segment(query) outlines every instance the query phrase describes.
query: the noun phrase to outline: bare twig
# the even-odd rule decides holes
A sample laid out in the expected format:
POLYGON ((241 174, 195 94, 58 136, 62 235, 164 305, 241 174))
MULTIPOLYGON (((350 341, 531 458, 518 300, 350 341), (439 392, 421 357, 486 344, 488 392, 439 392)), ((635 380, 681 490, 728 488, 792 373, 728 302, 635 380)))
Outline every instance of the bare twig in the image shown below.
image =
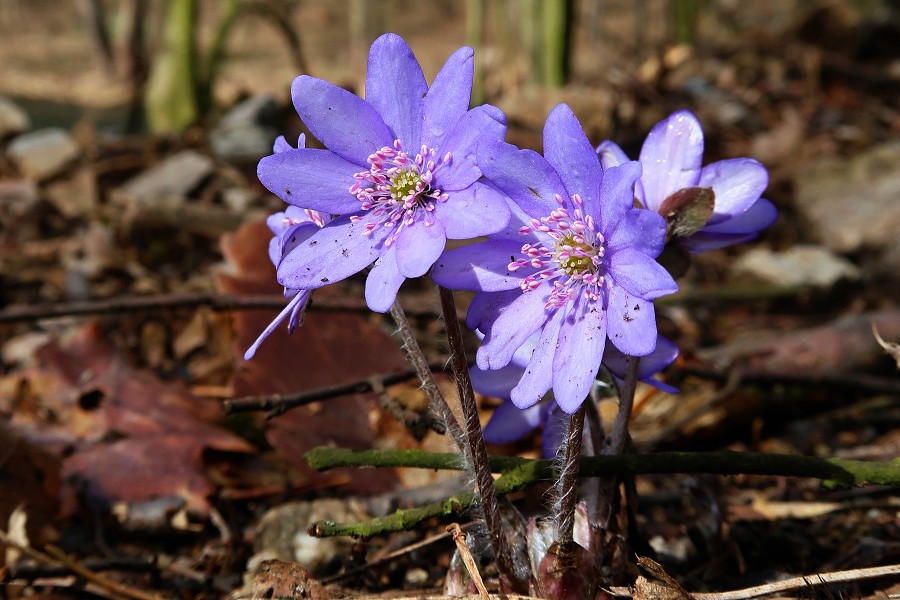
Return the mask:
POLYGON ((41 564, 50 565, 61 564, 71 572, 104 589, 123 597, 135 600, 160 600, 161 596, 130 587, 111 580, 83 566, 54 546, 46 546, 46 554, 12 540, 4 531, 0 531, 0 544, 14 548, 41 564))
POLYGON ((46 551, 51 557, 68 568, 77 575, 101 587, 121 596, 135 600, 160 600, 162 597, 156 594, 148 593, 138 589, 127 586, 111 580, 84 567, 55 546, 47 546, 46 551))
MULTIPOLYGON (((207 306, 216 311, 237 311, 262 309, 281 310, 285 304, 284 298, 280 296, 265 295, 241 296, 210 293, 208 294, 166 294, 147 296, 136 296, 101 300, 29 306, 12 307, 0 312, 0 324, 28 322, 51 318, 103 315, 207 306)), ((370 310, 363 301, 353 298, 320 298, 316 297, 307 310, 327 312, 349 312, 370 313, 370 310)), ((407 315, 417 317, 436 317, 437 313, 432 310, 410 309, 405 311, 407 315)), ((465 315, 456 315, 463 320, 465 315)))
MULTIPOLYGON (((438 533, 373 559, 365 564, 355 568, 344 571, 338 574, 323 578, 319 581, 324 585, 328 585, 342 581, 400 557, 405 556, 415 551, 450 537, 450 532, 447 531, 438 533)), ((473 523, 461 527, 461 529, 468 529, 473 523)))
POLYGON ((465 536, 458 523, 452 523, 445 528, 451 535, 457 547, 460 556, 468 572, 482 599, 489 600, 489 595, 478 570, 478 566, 469 549, 466 543, 465 536))
POLYGON ((746 368, 718 368, 707 366, 696 366, 690 365, 683 368, 683 372, 700 377, 727 381, 731 377, 739 377, 742 382, 765 383, 778 383, 808 386, 826 386, 854 391, 861 391, 879 393, 900 393, 900 381, 895 377, 881 377, 855 372, 822 372, 792 373, 746 368))
MULTIPOLYGON (((223 409, 226 414, 251 411, 270 411, 265 417, 270 418, 283 414, 287 410, 319 401, 350 394, 367 392, 375 390, 376 383, 382 387, 393 385, 414 379, 418 374, 415 370, 410 369, 399 373, 389 373, 379 374, 347 383, 333 386, 329 386, 294 394, 276 394, 244 397, 223 400, 223 409)), ((430 370, 440 371, 444 364, 426 364, 430 370)))

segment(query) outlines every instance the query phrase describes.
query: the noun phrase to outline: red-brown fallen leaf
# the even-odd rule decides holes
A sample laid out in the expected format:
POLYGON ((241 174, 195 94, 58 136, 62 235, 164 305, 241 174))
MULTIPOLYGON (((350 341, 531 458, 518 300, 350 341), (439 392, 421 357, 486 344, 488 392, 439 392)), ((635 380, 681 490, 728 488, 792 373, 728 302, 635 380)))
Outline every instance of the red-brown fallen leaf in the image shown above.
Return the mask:
POLYGON ((188 510, 202 515, 207 509, 207 498, 216 491, 216 486, 202 468, 204 448, 212 448, 217 450, 248 451, 245 443, 235 444, 223 434, 216 439, 182 432, 176 433, 127 438, 107 444, 95 444, 78 452, 64 462, 63 477, 70 484, 65 488, 64 509, 73 506, 78 499, 70 495, 76 493, 89 501, 105 503, 113 499, 117 501, 136 501, 167 496, 177 496, 186 500, 188 510))
POLYGON ((179 495, 188 500, 190 509, 203 513, 207 507, 205 498, 214 488, 204 468, 201 452, 207 448, 225 452, 253 452, 253 447, 245 441, 212 423, 222 417, 216 401, 194 398, 183 384, 162 381, 152 372, 131 367, 97 325, 85 325, 65 342, 52 341, 38 350, 36 366, 0 382, 0 387, 12 401, 2 408, 12 413, 11 427, 31 442, 67 456, 63 461, 63 515, 75 511, 76 490, 96 492, 104 502, 147 499, 159 495, 179 495))
MULTIPOLYGON (((0 529, 8 530, 9 517, 18 506, 22 506, 28 518, 26 525, 29 540, 32 545, 39 546, 48 540, 46 529, 57 510, 60 480, 59 471, 59 460, 43 450, 21 439, 2 422, 0 422, 0 529)), ((0 568, 4 563, 4 552, 0 551, 0 568)))
MULTIPOLYGON (((237 369, 233 387, 236 395, 248 395, 298 392, 360 379, 373 374, 405 369, 406 365, 397 343, 366 314, 316 312, 308 315, 303 327, 288 336, 285 322, 260 347, 254 358, 237 369)), ((302 457, 307 450, 318 445, 331 444, 355 448, 368 448, 376 445, 377 421, 381 416, 373 397, 368 394, 355 394, 292 410, 266 423, 266 439, 277 451, 314 481, 320 476, 309 469, 302 457)), ((245 225, 232 235, 222 236, 222 251, 234 269, 234 274, 218 273, 217 286, 222 292, 236 295, 277 294, 282 292, 275 279, 275 269, 268 260, 267 247, 271 234, 263 223, 245 225)), ((238 361, 243 353, 276 314, 272 311, 242 311, 234 316, 238 361)), ((394 487, 396 479, 389 470, 357 470, 349 471, 349 484, 341 489, 353 493, 375 493, 394 487)), ((340 283, 315 291, 318 297, 347 293, 349 286, 340 283)))

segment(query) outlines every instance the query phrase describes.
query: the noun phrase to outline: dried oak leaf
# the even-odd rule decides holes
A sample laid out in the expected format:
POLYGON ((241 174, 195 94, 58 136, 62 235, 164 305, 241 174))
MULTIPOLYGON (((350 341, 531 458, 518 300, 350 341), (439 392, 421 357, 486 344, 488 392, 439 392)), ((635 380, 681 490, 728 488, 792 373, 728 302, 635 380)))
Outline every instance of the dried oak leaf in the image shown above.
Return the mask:
MULTIPOLYGON (((244 362, 241 356, 276 314, 269 311, 242 311, 235 314, 236 359, 241 365, 236 371, 233 386, 235 395, 246 395, 295 393, 357 380, 378 373, 405 370, 407 365, 397 344, 369 315, 346 312, 316 312, 308 315, 304 325, 289 336, 285 326, 277 328, 261 346, 252 360, 244 362)), ((320 475, 311 470, 302 458, 306 451, 316 446, 329 444, 354 448, 370 448, 377 445, 378 421, 385 418, 371 394, 353 394, 290 410, 265 424, 266 439, 278 453, 309 477, 311 481, 334 481, 335 471, 320 475)), ((217 287, 224 293, 238 295, 281 294, 282 290, 275 280, 275 269, 268 260, 267 247, 271 234, 263 223, 245 225, 233 234, 223 236, 221 244, 223 253, 232 268, 231 273, 217 273, 217 287)), ((356 470, 344 470, 348 483, 342 489, 346 492, 372 494, 392 488, 397 480, 388 470, 356 470)), ((340 283, 316 291, 312 300, 346 293, 350 286, 340 283)))

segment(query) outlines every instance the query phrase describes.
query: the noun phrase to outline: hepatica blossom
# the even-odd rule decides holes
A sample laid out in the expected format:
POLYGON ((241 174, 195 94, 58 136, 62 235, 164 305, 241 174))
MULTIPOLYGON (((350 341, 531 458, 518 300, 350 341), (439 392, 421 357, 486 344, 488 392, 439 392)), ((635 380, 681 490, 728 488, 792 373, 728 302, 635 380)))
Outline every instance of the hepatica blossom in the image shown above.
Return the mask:
MULTIPOLYGON (((283 257, 299 244, 311 236, 329 221, 330 217, 312 210, 289 206, 285 211, 274 213, 267 218, 266 223, 273 234, 268 251, 271 262, 277 268, 283 257)), ((311 290, 285 287, 284 296, 290 300, 283 310, 266 328, 245 353, 244 360, 251 360, 260 344, 287 318, 289 334, 302 324, 303 314, 311 297, 311 290)), ((293 149, 282 135, 275 142, 273 150, 276 154, 293 149)), ((298 143, 298 148, 305 148, 305 135, 301 134, 298 143)))
MULTIPOLYGON (((692 252, 699 252, 720 248, 755 238, 759 231, 771 225, 777 217, 777 212, 772 203, 760 197, 768 183, 767 170, 758 161, 748 158, 729 159, 702 166, 704 142, 701 126, 696 117, 688 111, 677 111, 653 127, 644 142, 639 157, 644 172, 635 187, 635 198, 648 209, 669 218, 673 194, 689 188, 710 188, 714 194, 714 203, 705 223, 687 235, 673 240, 692 252)), ((605 141, 596 148, 604 168, 622 164, 629 160, 621 148, 611 141, 605 141)))
POLYGON ((531 336, 539 332, 536 346, 517 385, 510 392, 511 401, 520 409, 535 405, 551 387, 557 403, 567 414, 575 411, 588 394, 601 363, 607 336, 621 352, 635 357, 653 353, 657 338, 653 299, 678 290, 673 278, 654 260, 663 249, 666 223, 657 213, 633 208, 634 184, 641 174, 640 163, 630 162, 602 171, 597 154, 568 106, 560 105, 550 113, 544 131, 544 156, 496 140, 482 139, 478 147, 478 162, 487 179, 514 203, 511 225, 483 242, 446 252, 435 265, 431 277, 444 286, 478 291, 467 322, 487 335, 477 354, 477 367, 486 370, 500 369, 510 363, 515 353, 531 336))
POLYGON ((463 47, 450 57, 429 88, 409 46, 397 35, 385 34, 374 42, 369 55, 365 100, 320 79, 301 75, 292 84, 292 98, 302 121, 327 149, 291 149, 262 159, 257 170, 260 180, 267 188, 288 203, 332 215, 340 215, 289 252, 278 266, 278 279, 287 289, 314 289, 345 278, 373 264, 366 283, 366 300, 371 309, 382 312, 389 309, 403 280, 424 275, 444 250, 446 239, 466 239, 496 232, 506 226, 510 214, 503 196, 482 182, 475 155, 476 141, 482 137, 499 141, 505 136, 505 118, 500 110, 486 105, 468 111, 473 73, 473 49, 463 47))
MULTIPOLYGON (((266 223, 274 235, 269 244, 269 257, 276 269, 284 256, 330 221, 330 217, 312 210, 289 206, 285 211, 274 213, 267 218, 266 223)), ((290 300, 284 309, 266 328, 245 353, 244 360, 250 360, 260 345, 275 329, 283 320, 288 319, 288 330, 290 334, 302 324, 303 314, 311 297, 311 290, 285 287, 284 296, 290 300)), ((293 149, 282 135, 275 142, 273 150, 278 153, 293 149)), ((298 148, 305 148, 305 135, 301 134, 298 143, 298 148)))

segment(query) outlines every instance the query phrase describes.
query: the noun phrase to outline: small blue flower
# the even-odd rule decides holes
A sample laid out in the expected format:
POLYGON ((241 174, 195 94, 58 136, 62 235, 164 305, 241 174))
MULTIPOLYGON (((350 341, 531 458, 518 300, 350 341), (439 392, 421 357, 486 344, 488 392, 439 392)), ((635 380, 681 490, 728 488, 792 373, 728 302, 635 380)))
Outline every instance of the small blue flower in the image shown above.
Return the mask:
POLYGON ((519 409, 535 405, 551 387, 556 401, 565 413, 574 413, 588 394, 601 363, 607 338, 627 356, 644 356, 653 352, 657 338, 653 299, 678 290, 673 279, 655 260, 664 246, 666 223, 657 213, 633 208, 634 184, 641 174, 640 163, 631 162, 603 171, 598 157, 570 108, 561 104, 549 114, 544 131, 544 156, 495 140, 481 139, 478 149, 479 164, 489 182, 510 198, 513 216, 509 227, 490 236, 488 241, 445 252, 432 269, 432 279, 447 288, 477 290, 466 323, 487 335, 476 357, 479 369, 496 370, 508 365, 517 349, 539 331, 539 338, 521 379, 509 396, 519 409))
MULTIPOLYGON (((330 221, 330 217, 309 209, 302 209, 295 206, 288 206, 285 211, 272 214, 266 220, 267 225, 274 235, 269 244, 269 257, 276 269, 285 255, 298 245, 310 237, 330 221)), ((302 324, 304 312, 310 301, 312 290, 285 287, 283 295, 291 300, 277 317, 270 323, 245 353, 244 360, 250 360, 260 345, 284 319, 288 318, 288 332, 291 333, 302 324)), ((278 153, 293 149, 282 135, 275 141, 274 152, 278 153)), ((299 148, 305 148, 305 136, 301 134, 298 143, 299 148)))
POLYGON ((384 34, 373 43, 369 57, 365 100, 325 81, 300 75, 291 86, 294 104, 305 125, 328 149, 291 149, 262 159, 257 169, 261 183, 286 202, 338 217, 286 254, 278 269, 278 279, 286 288, 310 290, 346 278, 373 264, 365 285, 368 307, 383 313, 389 309, 403 280, 424 275, 443 251, 447 239, 466 239, 493 233, 506 226, 510 214, 503 196, 482 182, 474 151, 479 138, 502 140, 506 130, 505 116, 491 105, 468 110, 473 74, 473 49, 463 47, 450 57, 429 88, 409 46, 398 35, 384 34))
MULTIPOLYGON (((760 197, 769 182, 766 168, 756 160, 745 158, 724 160, 702 167, 704 140, 700 123, 694 115, 687 111, 677 111, 656 125, 647 136, 640 154, 643 173, 635 188, 636 199, 647 209, 659 213, 667 198, 680 190, 692 187, 711 188, 716 196, 712 217, 700 230, 676 241, 690 251, 697 253, 751 240, 776 220, 777 211, 772 203, 760 197)), ((611 141, 605 141, 596 148, 605 169, 622 164, 629 160, 620 147, 611 141)))

